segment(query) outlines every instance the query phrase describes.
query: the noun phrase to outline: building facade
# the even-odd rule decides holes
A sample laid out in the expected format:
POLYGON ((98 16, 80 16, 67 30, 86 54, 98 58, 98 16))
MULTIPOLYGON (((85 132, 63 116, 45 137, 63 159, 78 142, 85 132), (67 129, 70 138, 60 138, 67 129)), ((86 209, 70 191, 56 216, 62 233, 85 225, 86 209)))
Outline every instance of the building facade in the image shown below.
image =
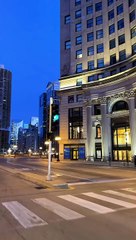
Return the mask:
POLYGON ((136 152, 136 0, 117 0, 119 1, 111 0, 61 0, 61 64, 60 90, 59 94, 61 99, 60 108, 60 134, 61 138, 60 149, 60 157, 66 159, 100 159, 107 160, 111 158, 115 160, 131 161, 136 152))
POLYGON ((10 122, 11 104, 11 89, 12 73, 4 68, 5 67, 0 67, 0 152, 3 152, 7 150, 9 146, 9 140, 10 126, 10 122))
POLYGON ((10 148, 14 150, 15 151, 17 150, 18 146, 18 136, 19 128, 23 128, 23 120, 19 121, 17 121, 13 120, 11 123, 10 139, 10 148))
POLYGON ((46 147, 45 145, 46 135, 47 130, 46 126, 47 118, 47 105, 46 107, 47 98, 46 93, 44 93, 40 95, 39 102, 39 148, 40 148, 44 151, 46 147))

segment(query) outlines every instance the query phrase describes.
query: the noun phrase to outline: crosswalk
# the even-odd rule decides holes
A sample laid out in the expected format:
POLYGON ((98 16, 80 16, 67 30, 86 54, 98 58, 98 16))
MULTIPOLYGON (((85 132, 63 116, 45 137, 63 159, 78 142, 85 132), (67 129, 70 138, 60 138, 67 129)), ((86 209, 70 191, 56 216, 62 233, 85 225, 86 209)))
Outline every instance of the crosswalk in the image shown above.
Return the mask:
POLYGON ((61 222, 63 220, 68 221, 72 221, 85 218, 87 216, 84 214, 82 214, 84 209, 88 210, 90 214, 94 213, 99 214, 111 214, 118 211, 125 209, 132 209, 136 208, 136 189, 132 188, 124 188, 116 191, 108 189, 109 190, 102 191, 98 193, 92 192, 84 192, 77 195, 71 194, 60 195, 56 197, 56 200, 51 200, 48 198, 42 197, 44 198, 36 198, 30 200, 30 207, 32 201, 35 206, 35 209, 39 207, 43 209, 44 214, 44 218, 42 218, 35 213, 35 210, 33 211, 29 210, 25 205, 18 201, 14 201, 2 202, 2 206, 6 209, 15 220, 25 229, 35 227, 42 226, 50 224, 48 217, 47 211, 53 213, 52 217, 55 216, 59 217, 61 222), (106 206, 110 203, 110 207, 106 206))

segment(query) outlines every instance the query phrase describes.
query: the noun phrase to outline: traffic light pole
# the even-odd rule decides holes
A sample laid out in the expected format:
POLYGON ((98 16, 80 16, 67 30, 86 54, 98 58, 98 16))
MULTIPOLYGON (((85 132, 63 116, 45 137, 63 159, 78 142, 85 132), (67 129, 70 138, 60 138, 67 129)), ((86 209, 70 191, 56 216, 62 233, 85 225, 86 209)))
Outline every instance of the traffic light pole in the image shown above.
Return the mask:
MULTIPOLYGON (((48 168, 47 181, 51 181, 52 180, 51 177, 51 163, 52 149, 52 141, 50 138, 49 142, 49 146, 48 157, 48 168)), ((50 97, 50 101, 49 112, 49 133, 53 132, 51 131, 52 129, 51 130, 52 120, 52 109, 53 99, 54 98, 50 97)))

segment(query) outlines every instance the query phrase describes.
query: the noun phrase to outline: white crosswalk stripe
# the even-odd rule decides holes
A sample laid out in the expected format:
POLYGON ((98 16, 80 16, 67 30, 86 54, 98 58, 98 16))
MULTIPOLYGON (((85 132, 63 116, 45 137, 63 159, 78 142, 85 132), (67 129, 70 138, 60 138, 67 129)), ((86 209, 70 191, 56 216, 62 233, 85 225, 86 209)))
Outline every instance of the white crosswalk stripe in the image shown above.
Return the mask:
MULTIPOLYGON (((132 200, 136 200, 136 196, 128 194, 121 193, 116 191, 110 190, 105 190, 107 191, 103 191, 103 192, 111 194, 117 196, 127 198, 132 200)), ((135 206, 136 206, 136 205, 135 204, 135 206)))
POLYGON ((91 210, 92 210, 98 213, 104 214, 113 212, 116 211, 110 208, 106 207, 100 205, 86 200, 70 195, 61 195, 63 196, 58 196, 61 198, 70 202, 78 205, 88 209, 91 210))
POLYGON ((7 208, 10 212, 19 223, 25 228, 35 227, 36 226, 47 225, 47 222, 46 222, 39 217, 35 214, 29 210, 21 204, 19 202, 15 201, 10 201, 12 202, 3 202, 2 205, 7 208))
POLYGON ((43 207, 49 210, 63 218, 63 219, 68 220, 72 220, 77 219, 85 217, 84 216, 74 211, 59 204, 46 198, 37 198, 39 199, 34 199, 33 201, 43 207))
POLYGON ((84 195, 94 198, 104 201, 109 202, 113 204, 114 204, 127 208, 136 208, 136 204, 134 204, 124 201, 113 198, 98 194, 91 192, 87 193, 83 193, 84 195))
POLYGON ((121 190, 133 193, 136 193, 136 189, 130 188, 122 188, 121 190))

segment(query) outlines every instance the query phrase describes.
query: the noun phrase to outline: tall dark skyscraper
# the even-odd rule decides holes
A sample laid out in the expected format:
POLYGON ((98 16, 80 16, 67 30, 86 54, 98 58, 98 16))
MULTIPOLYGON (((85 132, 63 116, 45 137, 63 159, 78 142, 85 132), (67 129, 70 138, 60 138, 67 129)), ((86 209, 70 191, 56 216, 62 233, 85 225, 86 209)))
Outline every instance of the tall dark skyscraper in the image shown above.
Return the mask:
POLYGON ((60 12, 61 32, 61 58, 60 71, 61 75, 60 80, 60 97, 61 101, 60 108, 60 134, 61 138, 60 147, 60 155, 65 159, 81 159, 108 160, 110 155, 113 160, 126 161, 131 161, 136 153, 136 0, 61 0, 60 3, 61 8, 60 12))
POLYGON ((11 89, 12 73, 4 68, 5 67, 0 67, 0 152, 3 152, 7 150, 9 146, 9 142, 10 122, 11 104, 11 89))

